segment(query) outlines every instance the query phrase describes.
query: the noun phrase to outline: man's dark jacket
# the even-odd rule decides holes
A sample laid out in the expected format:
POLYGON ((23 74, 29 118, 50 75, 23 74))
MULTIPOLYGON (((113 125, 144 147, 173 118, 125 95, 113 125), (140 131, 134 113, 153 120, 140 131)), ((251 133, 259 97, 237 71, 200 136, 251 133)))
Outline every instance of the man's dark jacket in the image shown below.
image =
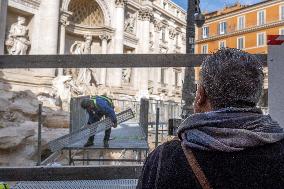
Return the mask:
MULTIPOLYGON (((211 185, 212 189, 284 189, 284 140, 276 143, 248 149, 238 152, 213 152, 197 150, 193 150, 194 154, 211 185)), ((145 163, 137 188, 142 189, 202 189, 194 175, 187 161, 182 149, 180 140, 173 140, 175 141, 168 142, 160 146, 150 154, 145 163)))

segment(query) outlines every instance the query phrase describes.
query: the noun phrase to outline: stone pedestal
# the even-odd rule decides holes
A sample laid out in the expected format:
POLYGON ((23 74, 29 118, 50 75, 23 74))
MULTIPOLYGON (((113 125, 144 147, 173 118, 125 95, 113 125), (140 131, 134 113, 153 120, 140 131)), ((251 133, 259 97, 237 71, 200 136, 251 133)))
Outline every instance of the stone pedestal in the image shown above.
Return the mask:
POLYGON ((7 12, 8 0, 1 0, 0 3, 0 55, 3 55, 4 54, 5 40, 6 22, 7 12))

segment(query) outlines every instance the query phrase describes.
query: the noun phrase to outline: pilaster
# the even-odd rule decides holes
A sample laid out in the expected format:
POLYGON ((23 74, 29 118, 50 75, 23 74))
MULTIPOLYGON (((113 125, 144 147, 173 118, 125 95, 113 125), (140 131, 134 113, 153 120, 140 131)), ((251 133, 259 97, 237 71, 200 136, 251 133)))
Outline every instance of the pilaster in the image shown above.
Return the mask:
POLYGON ((0 55, 3 55, 4 54, 5 40, 6 22, 7 14, 8 0, 1 0, 0 3, 0 55))

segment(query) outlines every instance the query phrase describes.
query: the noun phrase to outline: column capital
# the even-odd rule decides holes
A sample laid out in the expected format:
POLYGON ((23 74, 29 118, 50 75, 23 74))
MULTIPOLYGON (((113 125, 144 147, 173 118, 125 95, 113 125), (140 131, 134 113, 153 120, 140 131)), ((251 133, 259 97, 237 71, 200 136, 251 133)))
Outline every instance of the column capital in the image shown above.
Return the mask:
POLYGON ((69 11, 67 11, 61 10, 60 19, 60 23, 64 26, 66 27, 67 26, 70 24, 69 20, 68 20, 71 15, 72 17, 73 13, 69 11))
POLYGON ((101 34, 103 35, 99 35, 99 38, 102 40, 107 40, 107 41, 111 39, 111 36, 107 34, 101 34))
POLYGON ((151 9, 147 8, 141 8, 139 11, 138 19, 144 21, 149 21, 153 18, 153 14, 151 9))
POLYGON ((125 8, 123 7, 127 4, 127 0, 115 0, 115 4, 117 8, 125 8))

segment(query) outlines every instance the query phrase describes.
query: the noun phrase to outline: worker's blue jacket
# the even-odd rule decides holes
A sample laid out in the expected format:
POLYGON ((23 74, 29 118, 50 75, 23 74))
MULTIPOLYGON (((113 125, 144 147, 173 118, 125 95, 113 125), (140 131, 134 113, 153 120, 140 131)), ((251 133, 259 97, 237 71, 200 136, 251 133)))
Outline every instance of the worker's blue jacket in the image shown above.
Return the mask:
POLYGON ((104 116, 109 117, 115 125, 117 122, 117 120, 113 105, 111 99, 107 98, 109 97, 101 96, 94 96, 96 97, 92 97, 95 107, 93 110, 89 111, 88 110, 89 117, 88 124, 90 124, 94 123, 98 121, 104 116))

